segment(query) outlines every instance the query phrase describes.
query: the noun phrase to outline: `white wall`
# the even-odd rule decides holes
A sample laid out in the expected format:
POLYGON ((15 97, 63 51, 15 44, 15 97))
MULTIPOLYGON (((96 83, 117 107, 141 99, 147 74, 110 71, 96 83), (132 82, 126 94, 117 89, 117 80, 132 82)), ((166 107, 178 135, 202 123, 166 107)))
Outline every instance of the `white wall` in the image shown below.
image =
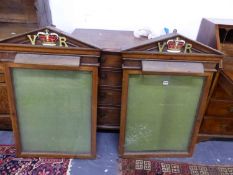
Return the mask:
POLYGON ((50 0, 50 4, 52 15, 53 23, 58 28, 66 32, 71 33, 76 28, 108 29, 115 30, 136 30, 142 28, 148 28, 157 34, 161 33, 164 27, 168 27, 171 32, 174 28, 178 29, 178 33, 182 34, 195 40, 202 17, 209 18, 224 18, 233 19, 233 0, 194 0, 190 1, 186 0, 144 0, 140 1, 132 0, 50 0))

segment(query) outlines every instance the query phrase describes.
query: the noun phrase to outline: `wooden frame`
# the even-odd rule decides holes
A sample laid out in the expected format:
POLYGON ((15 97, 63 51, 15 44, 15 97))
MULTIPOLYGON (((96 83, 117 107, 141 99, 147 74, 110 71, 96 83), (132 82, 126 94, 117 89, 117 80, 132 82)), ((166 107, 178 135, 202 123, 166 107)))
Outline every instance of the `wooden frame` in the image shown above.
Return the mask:
POLYGON ((208 96, 208 92, 211 84, 212 76, 213 76, 211 72, 206 72, 202 74, 197 73, 193 74, 187 73, 174 73, 152 72, 150 73, 146 72, 146 73, 139 70, 125 69, 123 72, 123 77, 122 98, 121 119, 120 131, 119 152, 121 157, 127 158, 138 157, 136 158, 157 157, 182 157, 191 156, 194 150, 194 148, 198 134, 199 128, 202 120, 206 105, 206 101, 208 96), (203 85, 201 94, 199 99, 199 103, 197 109, 196 118, 195 122, 193 126, 191 137, 189 142, 188 151, 189 152, 161 152, 157 151, 153 152, 125 152, 125 147, 124 149, 125 142, 126 124, 127 126, 126 120, 127 116, 127 110, 128 88, 128 78, 130 74, 136 74, 141 75, 145 74, 170 75, 194 76, 199 76, 205 77, 204 83, 203 85))
POLYGON ((7 63, 5 67, 5 71, 7 79, 6 80, 7 85, 9 89, 8 94, 10 102, 11 117, 12 121, 14 134, 16 143, 16 150, 17 156, 22 157, 43 157, 41 156, 50 157, 74 158, 95 158, 96 152, 96 129, 97 101, 97 94, 98 72, 98 67, 90 66, 70 67, 64 66, 42 65, 19 64, 14 63, 7 63), (41 153, 27 152, 22 152, 21 142, 20 137, 20 130, 18 126, 18 120, 17 111, 15 103, 15 95, 13 89, 12 80, 11 69, 13 68, 21 68, 32 69, 53 70, 71 70, 84 71, 88 71, 92 72, 92 80, 91 113, 91 150, 90 154, 66 154, 46 152, 41 153))
MULTIPOLYGON (((4 100, 9 101, 9 113, 6 117, 12 123, 16 147, 16 153, 18 157, 47 157, 70 158, 95 158, 96 154, 96 133, 97 111, 98 70, 99 64, 100 50, 96 47, 80 41, 72 37, 53 27, 44 27, 39 29, 38 29, 11 37, 0 41, 0 68, 3 75, 7 91, 5 93, 4 100), (42 137, 45 141, 37 149, 32 146, 36 144, 35 139, 33 145, 28 145, 28 142, 22 141, 24 131, 26 136, 27 131, 23 130, 20 126, 29 126, 22 124, 19 126, 19 122, 23 117, 18 116, 18 114, 22 108, 16 105, 19 92, 18 94, 14 92, 15 88, 12 81, 15 76, 19 78, 17 73, 11 72, 13 68, 44 70, 54 70, 59 72, 56 76, 59 77, 54 83, 59 83, 60 74, 59 70, 68 71, 75 71, 79 72, 84 71, 88 72, 86 76, 82 76, 85 82, 85 77, 88 77, 88 82, 85 86, 89 86, 88 93, 88 98, 86 107, 82 116, 86 116, 89 118, 84 122, 88 122, 88 128, 90 127, 83 138, 89 138, 87 139, 79 139, 75 136, 82 136, 75 133, 78 132, 80 133, 81 127, 73 132, 72 137, 68 140, 69 142, 73 138, 77 138, 77 143, 83 144, 81 146, 77 145, 75 151, 71 149, 73 143, 67 146, 65 151, 62 147, 66 146, 65 141, 60 144, 61 148, 53 149, 56 148, 56 142, 51 142, 52 146, 48 146, 47 149, 43 148, 43 144, 50 139, 51 134, 48 138, 42 137), (50 33, 55 33, 58 37, 56 41, 47 45, 40 41, 37 35, 40 32, 47 32, 47 35, 53 35, 50 33), (29 54, 43 55, 43 57, 35 58, 29 54), (24 54, 29 61, 24 62, 24 54), (46 55, 50 55, 50 59, 46 59, 46 55), (59 65, 57 65, 56 59, 58 59, 59 65), (59 57, 53 59, 57 54, 59 57), (27 147, 23 147, 25 142, 27 147), (83 140, 87 142, 78 142, 83 140)), ((71 101, 66 104, 79 104, 79 109, 75 108, 72 114, 72 118, 67 119, 68 125, 63 127, 68 129, 72 120, 79 121, 79 118, 76 118, 81 108, 78 98, 73 98, 71 94, 71 101)), ((69 112, 69 108, 64 108, 66 111, 61 115, 55 112, 52 116, 56 117, 56 115, 62 119, 58 122, 62 129, 62 122, 65 115, 69 112)), ((76 97, 80 97, 80 91, 75 91, 82 87, 74 87, 73 92, 77 92, 76 97)), ((29 106, 27 116, 34 113, 29 106)), ((41 115, 45 116, 42 110, 41 114, 38 113, 33 117, 37 117, 41 115)), ((62 92, 61 98, 65 99, 66 95, 65 92, 62 92)), ((49 71, 44 71, 46 75, 54 74, 49 71)), ((47 128, 49 128, 54 119, 49 119, 50 122, 47 128)), ((34 133, 29 136, 34 137, 38 132, 34 130, 34 133)), ((43 105, 38 103, 33 106, 39 105, 43 110, 43 105)), ((78 83, 74 80, 80 81, 77 79, 69 79, 75 83, 78 83)), ((57 133, 54 138, 59 140, 59 136, 57 133)), ((53 128, 45 131, 53 132, 53 128)), ((22 73, 31 74, 23 70, 22 73)), ((69 88, 69 82, 65 88, 65 89, 69 88)), ((5 116, 0 115, 0 120, 5 116)), ((81 125, 84 129, 87 125, 81 125)), ((43 118, 43 123, 47 118, 43 118)), ((3 126, 7 125, 7 123, 3 123, 3 126)), ((74 72, 75 76, 79 73, 74 72)), ((19 84, 22 88, 23 83, 19 84)), ((47 37, 46 42, 50 39, 47 37)), ((42 92, 47 90, 45 88, 42 92)), ((63 101, 58 104, 61 105, 63 101)), ((71 132, 67 131, 66 134, 71 132)), ((33 129, 33 127, 28 129, 33 129)), ((35 88, 37 91, 36 85, 35 88)))

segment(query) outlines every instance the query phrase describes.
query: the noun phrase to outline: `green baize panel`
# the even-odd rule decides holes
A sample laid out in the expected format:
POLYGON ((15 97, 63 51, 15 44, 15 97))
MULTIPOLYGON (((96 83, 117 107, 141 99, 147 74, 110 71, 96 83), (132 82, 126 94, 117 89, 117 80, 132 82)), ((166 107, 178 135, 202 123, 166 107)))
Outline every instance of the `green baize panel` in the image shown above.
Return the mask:
POLYGON ((125 150, 128 152, 163 152, 163 151, 167 152, 172 151, 187 152, 193 129, 199 102, 202 90, 204 79, 203 77, 185 76, 147 75, 129 75, 128 99, 127 106, 126 134, 125 143, 125 150))
POLYGON ((90 153, 91 149, 91 107, 92 85, 92 73, 87 71, 47 70, 13 68, 12 73, 13 81, 13 85, 15 96, 18 121, 22 148, 22 152, 55 152, 69 154, 90 153))

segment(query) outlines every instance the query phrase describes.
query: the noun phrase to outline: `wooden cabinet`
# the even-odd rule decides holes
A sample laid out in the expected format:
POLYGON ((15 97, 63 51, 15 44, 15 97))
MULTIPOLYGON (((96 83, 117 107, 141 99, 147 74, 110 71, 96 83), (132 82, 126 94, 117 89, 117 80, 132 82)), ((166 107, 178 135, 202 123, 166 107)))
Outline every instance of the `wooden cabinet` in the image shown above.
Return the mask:
POLYGON ((89 43, 101 49, 102 51, 100 59, 99 76, 98 102, 98 107, 97 124, 99 129, 110 130, 118 130, 120 123, 121 98, 122 78, 122 60, 121 51, 129 47, 134 47, 146 40, 145 38, 134 38, 132 31, 117 31, 107 30, 85 29, 77 29, 71 34, 76 38, 84 42, 89 43))
MULTIPOLYGON (((161 157, 178 157, 191 156, 193 152, 198 136, 200 125, 203 118, 207 103, 208 95, 212 90, 217 77, 216 75, 221 63, 223 55, 218 51, 176 33, 172 33, 151 40, 140 46, 128 49, 122 52, 123 62, 123 73, 122 92, 120 133, 119 150, 120 156, 130 158, 161 157)), ((227 116, 229 112, 225 110, 231 107, 231 103, 224 105, 222 114, 227 116)), ((229 125, 220 129, 230 132, 229 125)))
POLYGON ((95 158, 96 154, 96 134, 98 83, 98 73, 100 50, 94 46, 81 42, 53 27, 46 27, 3 40, 0 43, 0 125, 3 129, 10 126, 9 123, 12 123, 17 156, 22 157, 41 157, 84 158, 95 158))
POLYGON ((51 12, 50 11, 49 2, 46 0, 1 0, 0 9, 0 39, 11 37, 15 35, 27 32, 36 29, 40 27, 48 26, 52 24, 51 12))
POLYGON ((120 101, 121 97, 122 75, 122 68, 121 70, 122 61, 120 53, 114 52, 116 53, 102 52, 100 60, 99 77, 99 87, 98 92, 99 90, 98 99, 98 111, 97 116, 98 116, 97 120, 98 128, 101 129, 105 129, 110 130, 119 128, 120 118, 120 109, 121 103, 120 101))
POLYGON ((223 65, 223 69, 219 73, 219 77, 215 88, 209 97, 209 102, 206 110, 204 119, 202 123, 199 135, 200 140, 204 139, 215 138, 233 138, 233 20, 222 19, 203 19, 200 26, 197 38, 197 40, 201 42, 219 50, 224 53, 223 65))

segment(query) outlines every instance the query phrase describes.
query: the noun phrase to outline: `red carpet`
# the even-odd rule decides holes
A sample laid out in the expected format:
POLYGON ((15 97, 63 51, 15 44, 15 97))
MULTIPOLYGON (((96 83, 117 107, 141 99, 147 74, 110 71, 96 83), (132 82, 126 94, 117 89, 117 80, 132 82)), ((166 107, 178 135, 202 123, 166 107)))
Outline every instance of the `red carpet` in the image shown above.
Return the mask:
POLYGON ((15 154, 15 150, 14 146, 10 145, 0 145, 0 175, 68 175, 68 169, 70 161, 70 159, 56 159, 36 158, 16 158, 15 154))
POLYGON ((120 175, 233 175, 233 165, 226 166, 220 165, 201 165, 184 163, 165 161, 156 160, 128 159, 121 159, 120 164, 120 175))

